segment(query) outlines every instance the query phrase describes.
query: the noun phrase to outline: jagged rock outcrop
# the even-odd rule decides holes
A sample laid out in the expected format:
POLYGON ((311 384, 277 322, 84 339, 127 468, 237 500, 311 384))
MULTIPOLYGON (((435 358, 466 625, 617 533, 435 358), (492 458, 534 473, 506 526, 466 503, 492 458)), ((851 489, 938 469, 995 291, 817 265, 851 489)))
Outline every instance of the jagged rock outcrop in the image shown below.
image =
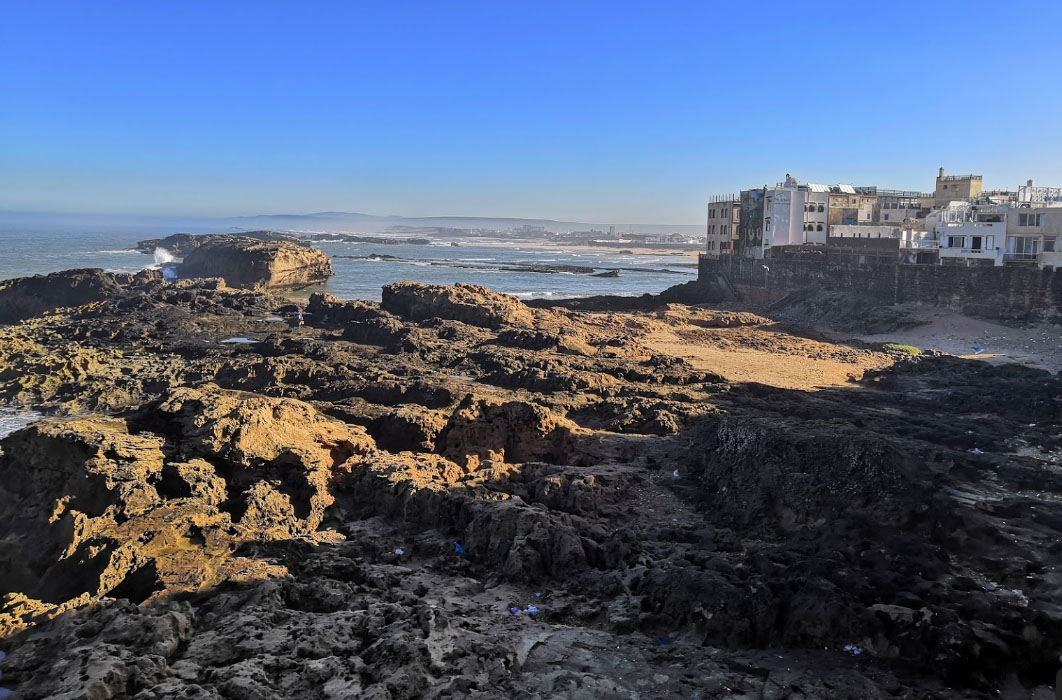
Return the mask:
POLYGON ((533 325, 534 318, 530 310, 516 297, 495 292, 485 287, 460 283, 452 286, 432 285, 413 282, 401 282, 388 285, 383 288, 381 305, 383 309, 402 317, 415 321, 437 318, 460 321, 475 326, 497 330, 503 326, 529 327, 533 325))
POLYGON ((287 241, 260 241, 240 236, 218 236, 200 244, 187 254, 177 271, 181 278, 201 278, 220 277, 232 286, 246 288, 304 287, 323 283, 334 274, 329 258, 320 250, 287 241))
MULTIPOLYGON (((177 390, 124 419, 97 417, 44 420, 3 439, 0 459, 5 505, 0 524, 0 592, 22 594, 52 607, 108 595, 142 601, 160 592, 194 591, 222 580, 245 578, 268 572, 270 564, 232 556, 241 543, 293 539, 325 541, 337 535, 318 531, 326 508, 333 502, 329 481, 349 458, 375 450, 374 442, 362 430, 325 417, 304 403, 210 388, 177 390)), ((9 611, 0 624, 7 632, 25 622, 9 611)))

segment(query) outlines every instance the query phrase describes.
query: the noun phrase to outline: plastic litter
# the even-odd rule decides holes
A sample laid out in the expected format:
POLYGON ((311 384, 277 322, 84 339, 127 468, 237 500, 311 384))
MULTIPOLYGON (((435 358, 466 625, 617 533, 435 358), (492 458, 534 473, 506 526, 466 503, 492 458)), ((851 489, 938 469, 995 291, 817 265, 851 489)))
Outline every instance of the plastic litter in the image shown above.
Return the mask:
POLYGON ((670 644, 665 640, 658 636, 653 636, 652 641, 658 646, 667 646, 670 644))
POLYGON ((512 607, 508 609, 511 613, 515 615, 520 613, 521 611, 522 610, 518 607, 512 607))
POLYGON ((972 448, 971 453, 975 455, 979 455, 984 454, 982 453, 984 452, 977 448, 972 448))
POLYGON ((973 346, 975 353, 976 354, 980 354, 982 353, 984 348, 983 347, 980 342, 975 342, 974 346, 973 346))
POLYGON ((542 597, 542 593, 540 592, 536 592, 535 594, 536 598, 540 598, 542 597))
POLYGON ((526 612, 530 614, 534 614, 539 612, 539 610, 536 606, 532 605, 527 607, 526 612))
POLYGON ((459 542, 454 541, 454 549, 455 553, 459 555, 464 555, 465 551, 459 542))
POLYGON ((394 553, 399 556, 403 555, 404 554, 404 550, 400 548, 394 549, 394 553))
POLYGON ((679 470, 675 469, 672 474, 673 478, 680 478, 679 470))
POLYGON ((862 649, 856 645, 852 644, 848 644, 843 647, 844 651, 851 653, 853 655, 857 656, 863 653, 862 649))

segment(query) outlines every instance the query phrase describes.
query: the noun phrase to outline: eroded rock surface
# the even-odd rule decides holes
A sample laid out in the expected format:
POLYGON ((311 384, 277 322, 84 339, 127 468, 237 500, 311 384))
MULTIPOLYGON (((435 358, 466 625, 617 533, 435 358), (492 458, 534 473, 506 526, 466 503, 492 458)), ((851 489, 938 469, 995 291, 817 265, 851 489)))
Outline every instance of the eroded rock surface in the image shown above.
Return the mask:
MULTIPOLYGON (((812 392, 735 382, 654 349, 654 333, 789 356, 808 346, 762 317, 660 303, 649 313, 533 309, 483 288, 394 284, 383 305, 312 296, 305 327, 293 332, 275 318, 296 308, 281 298, 204 279, 173 284, 116 279, 102 299, 0 328, 0 396, 54 414, 0 442, 0 573, 3 683, 27 697, 378 698, 990 698, 1049 697, 1062 641, 1059 531, 1062 526, 1061 380, 1042 371, 934 356, 899 361, 887 355, 857 383, 812 392)), ((862 361, 873 350, 836 345, 828 353, 839 363, 862 361)))
POLYGON ((177 272, 183 278, 223 278, 230 286, 246 288, 297 288, 323 283, 334 274, 329 258, 320 250, 288 241, 257 240, 240 236, 217 236, 195 247, 187 253, 177 272))

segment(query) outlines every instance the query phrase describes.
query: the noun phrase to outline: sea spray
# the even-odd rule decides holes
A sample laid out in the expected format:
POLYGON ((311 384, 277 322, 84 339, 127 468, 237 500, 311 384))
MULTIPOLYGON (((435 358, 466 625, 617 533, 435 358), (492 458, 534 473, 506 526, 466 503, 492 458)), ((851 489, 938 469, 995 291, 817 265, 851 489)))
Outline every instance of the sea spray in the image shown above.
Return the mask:
POLYGON ((162 247, 156 247, 153 252, 154 265, 150 266, 151 269, 161 269, 164 280, 170 282, 175 281, 177 277, 175 269, 173 265, 175 261, 174 255, 169 251, 162 247))

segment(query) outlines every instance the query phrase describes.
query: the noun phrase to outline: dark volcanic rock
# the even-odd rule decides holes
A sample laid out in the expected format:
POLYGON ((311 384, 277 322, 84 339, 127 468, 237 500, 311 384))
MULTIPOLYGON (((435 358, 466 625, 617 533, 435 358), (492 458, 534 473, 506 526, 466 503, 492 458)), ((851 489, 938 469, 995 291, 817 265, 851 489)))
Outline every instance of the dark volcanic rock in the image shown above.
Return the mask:
MULTIPOLYGON (((120 288, 115 276, 100 269, 77 269, 43 275, 0 281, 0 323, 15 323, 34 316, 63 307, 74 307, 101 301, 118 293, 120 288)), ((146 273, 141 277, 146 280, 152 273, 146 273)), ((123 280, 129 280, 129 275, 122 275, 123 280)))
POLYGON ((303 287, 323 283, 334 274, 328 257, 319 250, 289 242, 259 241, 238 236, 220 236, 200 245, 186 255, 178 271, 181 278, 220 277, 232 286, 248 288, 303 287))

